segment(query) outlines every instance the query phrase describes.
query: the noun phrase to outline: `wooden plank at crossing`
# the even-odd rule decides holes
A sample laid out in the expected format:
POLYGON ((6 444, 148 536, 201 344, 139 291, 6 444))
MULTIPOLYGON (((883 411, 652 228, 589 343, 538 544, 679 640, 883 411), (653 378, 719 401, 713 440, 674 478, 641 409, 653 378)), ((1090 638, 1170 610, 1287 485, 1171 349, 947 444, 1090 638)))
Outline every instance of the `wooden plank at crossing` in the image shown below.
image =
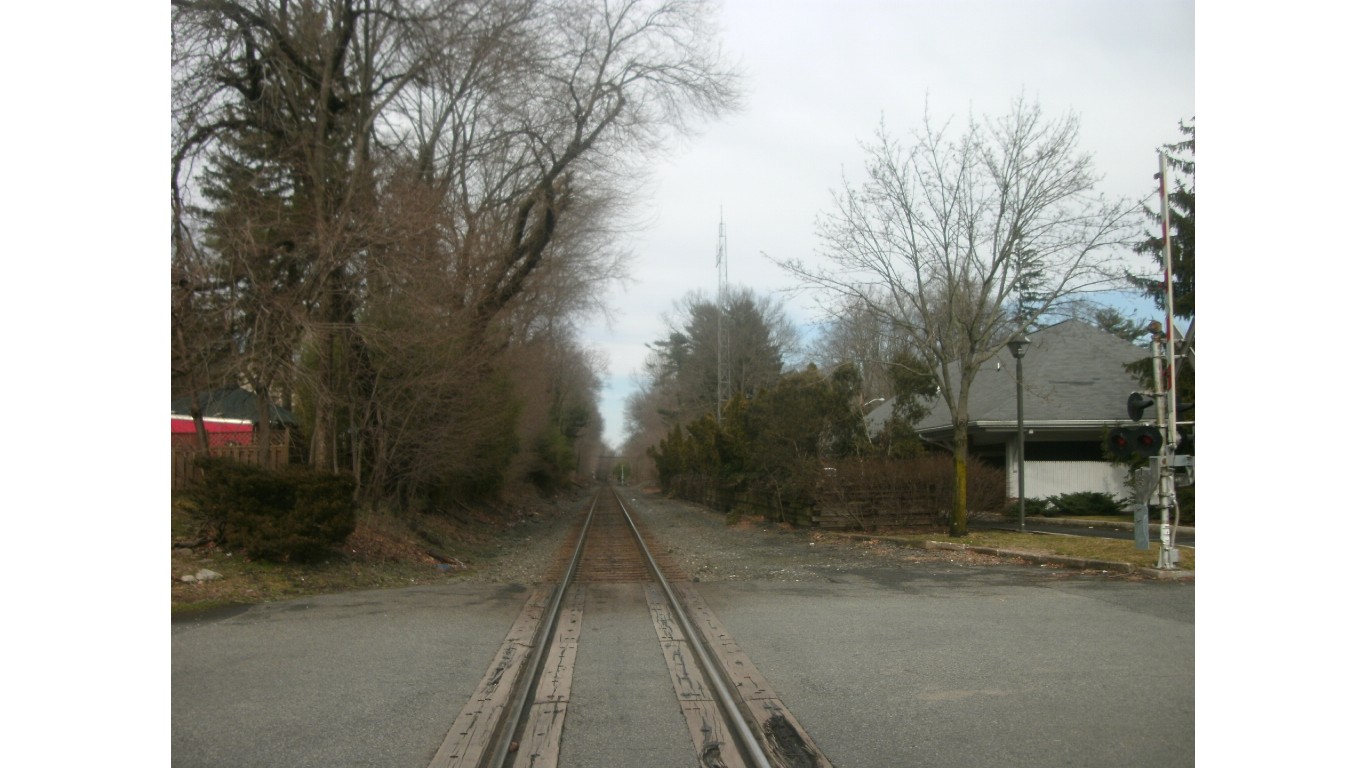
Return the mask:
POLYGON ((712 700, 696 700, 692 701, 680 701, 680 708, 698 758, 698 765, 707 768, 741 768, 745 765, 736 744, 731 738, 719 706, 712 700))
POLYGON ((514 693, 516 681, 526 665, 535 640, 535 632, 551 595, 549 586, 536 587, 499 649, 474 694, 461 710, 430 764, 428 768, 475 768, 494 737, 500 719, 514 693))
POLYGON ((741 701, 775 765, 820 768, 832 768, 832 764, 815 745, 813 740, 782 702, 739 645, 706 605, 691 584, 673 584, 676 595, 702 636, 702 641, 711 647, 719 664, 732 683, 741 701))
POLYGON ((732 737, 723 717, 720 706, 715 702, 705 682, 705 675, 681 629, 676 633, 674 620, 661 590, 655 584, 645 585, 646 598, 685 723, 698 758, 698 764, 707 768, 740 768, 745 765, 738 746, 732 737))
POLYGON ((586 588, 580 584, 569 596, 556 628, 556 637, 554 647, 538 682, 535 699, 529 711, 522 742, 517 747, 514 768, 538 768, 557 765, 564 724, 568 709, 573 675, 586 597, 586 588))
MULTIPOLYGON (((741 768, 752 764, 775 768, 828 768, 832 766, 693 587, 681 580, 671 580, 674 587, 642 582, 649 613, 698 765, 704 768, 741 768)), ((554 768, 558 760, 571 699, 571 691, 587 596, 587 585, 581 582, 561 593, 549 584, 535 587, 470 700, 461 709, 428 768, 479 768, 485 761, 500 766, 510 757, 514 768, 554 768), (547 615, 552 599, 560 613, 555 618, 547 615)), ((621 553, 632 548, 616 541, 620 536, 595 524, 584 531, 578 541, 602 551, 603 573, 617 578, 627 573, 621 553)), ((571 565, 566 573, 585 574, 571 565)))
POLYGON ((732 682, 741 699, 747 701, 774 698, 775 695, 769 685, 734 639, 692 588, 685 584, 674 584, 675 592, 707 644, 711 647, 716 656, 719 666, 732 682))

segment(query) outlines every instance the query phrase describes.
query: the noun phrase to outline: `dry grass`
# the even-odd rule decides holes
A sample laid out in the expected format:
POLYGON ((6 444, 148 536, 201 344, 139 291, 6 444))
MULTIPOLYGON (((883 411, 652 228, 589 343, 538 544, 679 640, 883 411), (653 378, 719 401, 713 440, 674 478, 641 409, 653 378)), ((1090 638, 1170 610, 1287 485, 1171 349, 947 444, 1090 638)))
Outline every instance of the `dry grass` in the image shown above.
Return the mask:
POLYGON ((275 564, 255 561, 212 544, 177 548, 173 543, 199 540, 199 524, 190 513, 172 501, 171 607, 172 615, 231 605, 263 603, 325 593, 443 583, 468 577, 498 552, 501 538, 527 510, 469 510, 459 518, 434 515, 410 515, 401 520, 385 513, 367 513, 360 516, 354 533, 324 561, 306 564, 275 564), (181 578, 206 569, 221 575, 211 580, 186 582, 181 578))
MULTIPOLYGON (((1137 550, 1132 539, 1109 539, 1085 536, 1067 536, 999 531, 975 531, 965 537, 950 539, 942 536, 940 540, 972 546, 990 547, 1018 551, 1125 563, 1142 567, 1152 567, 1156 564, 1158 553, 1158 543, 1154 537, 1148 550, 1137 550)), ((1182 549, 1177 567, 1182 570, 1194 570, 1195 554, 1194 549, 1182 549)))

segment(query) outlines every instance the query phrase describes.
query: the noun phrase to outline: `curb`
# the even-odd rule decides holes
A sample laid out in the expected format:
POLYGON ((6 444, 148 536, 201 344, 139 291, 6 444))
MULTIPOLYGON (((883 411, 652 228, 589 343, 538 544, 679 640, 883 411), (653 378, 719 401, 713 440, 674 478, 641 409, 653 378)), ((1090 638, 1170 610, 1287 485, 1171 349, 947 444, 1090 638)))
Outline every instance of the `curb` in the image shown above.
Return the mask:
MULTIPOLYGON (((1135 527, 1134 522, 1122 520, 1100 520, 1051 517, 1027 516, 1025 521, 1039 525, 1069 525, 1081 527, 1094 527, 1133 531, 1135 527)), ((1173 526, 1173 530, 1177 533, 1194 536, 1196 530, 1194 526, 1173 526)), ((1156 535, 1160 529, 1160 523, 1149 522, 1149 530, 1151 535, 1156 535)), ((1013 521, 1019 519, 1003 516, 997 516, 1001 519, 1013 521)))
POLYGON ((1049 555, 992 547, 975 546, 924 539, 909 540, 864 534, 837 534, 855 540, 886 542, 928 550, 967 551, 1001 557, 1009 557, 1043 565, 1054 565, 1085 570, 1098 570, 1122 573, 1137 574, 1150 578, 1167 581, 1195 581, 1195 572, 1187 570, 1166 570, 1120 562, 1099 560, 1058 555, 1049 555))

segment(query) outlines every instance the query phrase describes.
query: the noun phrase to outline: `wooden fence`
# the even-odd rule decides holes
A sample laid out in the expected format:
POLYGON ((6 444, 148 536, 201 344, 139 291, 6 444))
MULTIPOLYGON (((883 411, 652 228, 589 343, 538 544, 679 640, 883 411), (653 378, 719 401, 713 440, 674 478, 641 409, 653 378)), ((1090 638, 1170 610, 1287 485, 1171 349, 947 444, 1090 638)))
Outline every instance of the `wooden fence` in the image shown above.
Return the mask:
MULTIPOLYGON (((201 471, 195 468, 193 464, 199 453, 193 442, 172 442, 172 490, 182 490, 200 477, 201 471)), ((237 461, 258 464, 257 445, 226 445, 210 446, 207 453, 211 456, 228 458, 237 461)), ((271 469, 282 467, 288 463, 289 436, 287 432, 272 432, 270 445, 267 452, 265 466, 271 469)))
MULTIPOLYGON (((830 462, 816 488, 811 525, 823 528, 853 528, 868 530, 884 527, 930 527, 946 525, 953 502, 954 475, 951 457, 940 454, 928 454, 912 460, 900 461, 875 460, 830 462)), ((1004 472, 969 459, 968 508, 972 511, 998 511, 1003 503, 1004 472)))
MULTIPOLYGON (((786 483, 779 498, 771 485, 753 482, 744 488, 722 487, 714 478, 703 475, 673 476, 668 493, 727 513, 761 514, 771 520, 781 520, 802 526, 839 529, 848 528, 863 529, 945 526, 953 503, 954 474, 952 457, 941 453, 931 453, 909 460, 856 460, 829 461, 809 467, 806 475, 786 483)), ((997 512, 1005 505, 1005 472, 969 459, 968 506, 971 512, 997 512)))

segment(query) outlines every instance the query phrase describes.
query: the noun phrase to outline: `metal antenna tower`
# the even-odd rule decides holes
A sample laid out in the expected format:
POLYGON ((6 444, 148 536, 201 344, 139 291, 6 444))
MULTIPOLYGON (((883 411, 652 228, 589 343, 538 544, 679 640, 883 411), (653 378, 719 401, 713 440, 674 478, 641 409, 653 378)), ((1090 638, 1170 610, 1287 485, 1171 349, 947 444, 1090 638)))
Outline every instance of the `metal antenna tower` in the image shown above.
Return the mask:
POLYGON ((716 264, 718 272, 717 308, 718 316, 717 361, 717 424, 721 422, 724 403, 729 396, 731 387, 730 378, 730 369, 729 332, 726 314, 728 299, 728 270, 724 216, 722 212, 718 227, 718 240, 716 252, 716 264))

